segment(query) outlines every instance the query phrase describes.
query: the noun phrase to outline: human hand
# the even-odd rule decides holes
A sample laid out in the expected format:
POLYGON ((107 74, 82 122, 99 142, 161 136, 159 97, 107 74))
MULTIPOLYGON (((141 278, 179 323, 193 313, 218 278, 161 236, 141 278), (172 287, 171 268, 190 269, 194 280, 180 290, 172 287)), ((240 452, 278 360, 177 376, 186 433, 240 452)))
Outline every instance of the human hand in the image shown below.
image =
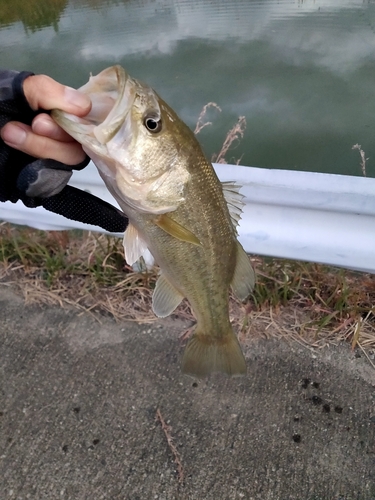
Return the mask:
MULTIPOLYGON (((30 125, 16 121, 10 121, 1 129, 1 139, 9 146, 36 158, 56 160, 67 165, 77 165, 87 158, 80 144, 59 127, 47 113, 38 113, 30 125)), ((23 81, 23 92, 27 102, 33 111, 43 110, 60 109, 78 116, 84 116, 91 110, 91 100, 84 94, 63 85, 44 75, 30 75, 23 81)))
POLYGON ((67 218, 99 226, 111 232, 124 232, 128 222, 124 214, 113 206, 88 193, 67 185, 73 170, 81 170, 90 162, 79 144, 61 129, 44 110, 56 108, 81 116, 87 114, 91 107, 89 98, 75 90, 65 86, 44 75, 33 75, 32 73, 3 70, 0 74, 0 168, 0 201, 9 201, 14 202, 21 200, 28 207, 42 206, 48 210, 62 215, 67 218))

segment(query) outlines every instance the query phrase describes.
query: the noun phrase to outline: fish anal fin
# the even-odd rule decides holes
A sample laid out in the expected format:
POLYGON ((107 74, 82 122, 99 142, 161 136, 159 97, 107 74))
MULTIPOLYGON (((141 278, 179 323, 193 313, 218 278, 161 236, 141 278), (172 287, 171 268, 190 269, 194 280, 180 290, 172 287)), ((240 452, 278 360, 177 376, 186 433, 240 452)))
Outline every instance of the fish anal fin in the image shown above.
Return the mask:
POLYGON ((245 300, 249 296, 253 289, 255 284, 255 273, 253 269, 248 256, 239 242, 237 242, 237 252, 236 265, 234 273, 231 284, 234 294, 241 300, 245 300))
POLYGON ((196 332, 190 340, 187 345, 184 352, 182 362, 182 372, 189 375, 200 378, 206 377, 211 373, 219 372, 224 373, 230 376, 240 376, 246 374, 246 362, 237 338, 229 325, 230 330, 224 337, 218 338, 196 332))
POLYGON ((180 240, 185 241, 197 245, 201 245, 199 239, 189 230, 174 220, 166 214, 162 214, 154 219, 154 223, 163 230, 167 233, 176 238, 180 240))
POLYGON ((144 253, 148 248, 146 243, 140 235, 137 229, 130 223, 127 228, 124 234, 123 243, 125 255, 125 260, 129 265, 133 265, 144 253))
POLYGON ((170 282, 162 273, 158 279, 153 293, 152 300, 152 308, 156 316, 161 317, 165 317, 171 314, 176 308, 180 303, 184 297, 170 282))
POLYGON ((243 200, 244 196, 239 192, 242 186, 232 181, 226 181, 222 183, 223 194, 227 204, 233 226, 236 231, 237 227, 241 218, 242 210, 244 205, 243 200))

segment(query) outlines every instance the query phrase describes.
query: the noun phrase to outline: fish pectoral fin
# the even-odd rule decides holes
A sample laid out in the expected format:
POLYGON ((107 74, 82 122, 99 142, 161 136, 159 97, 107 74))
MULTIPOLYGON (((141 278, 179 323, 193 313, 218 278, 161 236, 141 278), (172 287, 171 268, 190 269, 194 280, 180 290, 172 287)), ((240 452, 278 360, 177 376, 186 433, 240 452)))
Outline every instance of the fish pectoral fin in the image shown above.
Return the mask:
POLYGON ((180 240, 188 242, 197 245, 201 245, 201 244, 197 237, 189 230, 174 220, 166 214, 163 214, 154 219, 155 224, 167 233, 176 238, 180 240))
POLYGON ((237 254, 236 265, 233 277, 231 284, 233 291, 237 297, 241 300, 245 300, 249 296, 253 289, 255 284, 255 273, 252 267, 248 256, 239 242, 237 242, 237 254))
POLYGON ((139 234, 138 230, 130 223, 129 224, 124 234, 123 243, 124 250, 125 254, 125 260, 130 266, 134 264, 144 253, 148 248, 146 243, 143 239, 139 234))
POLYGON ((152 298, 152 308, 156 316, 161 317, 165 317, 171 314, 176 308, 180 303, 184 297, 170 282, 162 273, 156 283, 152 298))

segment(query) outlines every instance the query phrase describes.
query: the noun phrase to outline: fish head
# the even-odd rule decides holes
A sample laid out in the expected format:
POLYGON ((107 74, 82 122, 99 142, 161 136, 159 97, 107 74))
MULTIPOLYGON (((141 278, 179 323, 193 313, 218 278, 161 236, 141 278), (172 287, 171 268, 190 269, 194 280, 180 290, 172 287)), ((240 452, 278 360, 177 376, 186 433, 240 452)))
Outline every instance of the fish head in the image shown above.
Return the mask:
POLYGON ((58 110, 53 110, 52 115, 56 122, 82 145, 86 153, 92 158, 108 188, 115 197, 125 212, 130 208, 143 212, 160 214, 175 210, 184 199, 184 191, 190 176, 187 169, 187 157, 183 151, 186 135, 192 132, 157 94, 152 88, 129 76, 121 66, 113 66, 90 78, 88 82, 79 89, 90 97, 92 104, 91 111, 83 118, 58 110))

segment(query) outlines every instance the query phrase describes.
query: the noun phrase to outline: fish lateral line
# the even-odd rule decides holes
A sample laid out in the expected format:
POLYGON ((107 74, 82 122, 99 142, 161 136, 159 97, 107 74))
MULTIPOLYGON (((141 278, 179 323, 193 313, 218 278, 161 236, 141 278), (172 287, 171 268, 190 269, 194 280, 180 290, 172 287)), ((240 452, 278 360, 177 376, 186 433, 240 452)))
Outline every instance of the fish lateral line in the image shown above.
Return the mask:
POLYGON ((201 247, 201 243, 197 237, 189 230, 174 220, 170 216, 163 214, 154 219, 153 221, 156 225, 167 233, 179 240, 184 241, 201 247))

